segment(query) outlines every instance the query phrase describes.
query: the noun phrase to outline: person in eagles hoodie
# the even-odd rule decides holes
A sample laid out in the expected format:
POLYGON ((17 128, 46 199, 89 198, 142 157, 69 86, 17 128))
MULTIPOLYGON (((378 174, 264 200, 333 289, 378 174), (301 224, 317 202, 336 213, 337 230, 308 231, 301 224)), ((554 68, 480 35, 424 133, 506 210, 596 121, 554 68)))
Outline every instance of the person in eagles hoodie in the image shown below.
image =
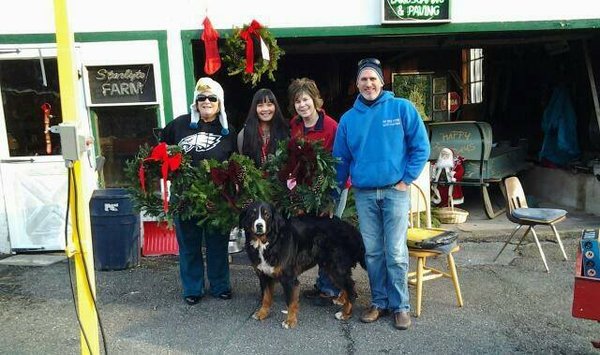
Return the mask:
MULTIPOLYGON (((208 77, 198 79, 196 84, 192 103, 190 107, 191 113, 182 115, 167 124, 162 131, 161 140, 169 145, 179 145, 185 154, 190 156, 195 167, 204 159, 215 159, 221 162, 226 160, 237 150, 236 133, 228 124, 224 103, 224 92, 220 84, 208 77)), ((197 304, 204 295, 204 263, 202 253, 202 242, 204 238, 206 250, 207 265, 206 266, 211 295, 224 300, 232 298, 228 258, 228 237, 217 231, 197 225, 198 220, 193 218, 184 220, 179 218, 175 218, 176 235, 179 247, 179 254, 180 276, 183 289, 183 297, 185 302, 190 305, 197 304)))
POLYGON ((341 189, 350 175, 351 177, 360 229, 366 250, 365 258, 371 291, 371 307, 362 314, 361 321, 371 323, 391 311, 394 315, 393 324, 398 329, 408 329, 411 323, 408 285, 407 278, 409 257, 406 243, 410 197, 408 187, 420 174, 430 154, 428 137, 423 121, 412 103, 404 98, 395 98, 392 92, 382 90, 384 82, 380 61, 374 58, 367 58, 359 62, 356 82, 359 94, 352 107, 340 119, 334 143, 333 154, 339 161, 337 168, 337 181, 341 189))

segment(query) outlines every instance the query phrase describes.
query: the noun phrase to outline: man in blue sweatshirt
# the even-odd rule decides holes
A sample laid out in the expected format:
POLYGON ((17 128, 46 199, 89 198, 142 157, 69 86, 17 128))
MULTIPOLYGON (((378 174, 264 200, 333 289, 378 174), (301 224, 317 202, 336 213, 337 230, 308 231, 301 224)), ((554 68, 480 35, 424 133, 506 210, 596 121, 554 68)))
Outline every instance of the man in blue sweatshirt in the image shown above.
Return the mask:
POLYGON ((412 103, 404 98, 395 98, 392 92, 382 90, 384 82, 380 61, 374 58, 366 58, 358 63, 357 84, 359 94, 352 107, 341 117, 334 144, 333 155, 341 160, 337 168, 337 182, 341 189, 351 175, 360 228, 366 251, 366 263, 371 291, 371 307, 362 314, 361 321, 368 323, 373 322, 391 310, 394 314, 394 326, 398 329, 409 329, 411 322, 407 276, 409 259, 406 241, 410 198, 408 187, 420 174, 429 156, 430 150, 428 137, 423 121, 412 103))

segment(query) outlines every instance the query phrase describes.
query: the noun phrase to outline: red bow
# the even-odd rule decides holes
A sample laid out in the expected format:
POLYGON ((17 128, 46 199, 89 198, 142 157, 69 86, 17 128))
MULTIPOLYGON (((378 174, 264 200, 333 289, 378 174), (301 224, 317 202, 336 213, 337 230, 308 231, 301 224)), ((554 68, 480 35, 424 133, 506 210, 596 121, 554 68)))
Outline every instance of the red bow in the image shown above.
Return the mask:
POLYGON ((217 185, 221 193, 225 198, 233 209, 238 210, 235 201, 240 193, 242 182, 243 169, 236 161, 230 161, 227 168, 212 168, 210 171, 212 181, 217 185))
POLYGON ((252 20, 251 24, 247 29, 240 32, 240 37, 246 41, 246 64, 245 73, 253 73, 254 61, 254 52, 252 36, 253 35, 260 38, 259 30, 263 27, 257 20, 252 20))
POLYGON ((182 154, 179 152, 172 157, 168 155, 167 144, 163 142, 154 147, 149 157, 145 159, 141 162, 138 174, 142 190, 145 192, 145 172, 144 163, 148 161, 155 161, 162 162, 161 169, 161 173, 163 181, 163 208, 166 213, 168 210, 167 187, 168 174, 170 171, 174 171, 178 169, 182 161, 182 154))
POLYGON ((309 142, 303 141, 299 141, 295 139, 291 139, 288 143, 287 149, 288 153, 288 160, 284 167, 281 168, 278 174, 278 177, 283 183, 289 179, 294 178, 297 184, 302 185, 312 186, 315 172, 317 168, 316 164, 316 153, 313 147, 309 142))

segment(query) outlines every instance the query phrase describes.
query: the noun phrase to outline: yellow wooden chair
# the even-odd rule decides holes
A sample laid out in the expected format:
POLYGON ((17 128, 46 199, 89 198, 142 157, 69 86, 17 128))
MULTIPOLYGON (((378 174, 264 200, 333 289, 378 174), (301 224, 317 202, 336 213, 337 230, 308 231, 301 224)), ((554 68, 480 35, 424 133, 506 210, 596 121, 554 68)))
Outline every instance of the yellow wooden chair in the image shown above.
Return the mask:
POLYGON ((423 288, 423 282, 445 277, 452 279, 457 299, 457 303, 459 307, 463 307, 463 301, 455 263, 453 254, 461 249, 457 242, 449 246, 450 250, 445 253, 439 250, 418 248, 411 246, 431 237, 440 236, 449 232, 447 230, 431 227, 431 212, 423 191, 417 184, 411 184, 411 198, 418 198, 418 201, 424 200, 426 220, 426 224, 425 228, 421 228, 421 219, 417 202, 417 212, 413 213, 412 208, 410 215, 410 224, 407 235, 409 256, 417 260, 416 270, 408 274, 408 283, 416 287, 416 317, 420 316, 422 308, 423 288), (431 257, 436 258, 445 254, 446 255, 448 272, 431 267, 427 265, 427 258, 431 257), (413 193, 412 189, 416 189, 417 193, 413 193))

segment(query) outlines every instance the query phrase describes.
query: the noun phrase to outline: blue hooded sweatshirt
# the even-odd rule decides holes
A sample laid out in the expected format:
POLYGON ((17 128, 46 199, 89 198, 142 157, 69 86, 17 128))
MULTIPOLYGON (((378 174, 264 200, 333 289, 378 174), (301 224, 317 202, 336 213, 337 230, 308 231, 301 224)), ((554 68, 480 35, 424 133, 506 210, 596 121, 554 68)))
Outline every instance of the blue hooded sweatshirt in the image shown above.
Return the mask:
POLYGON ((402 181, 407 184, 411 184, 419 175, 429 157, 430 151, 429 140, 425 126, 419 114, 413 104, 408 100, 394 97, 392 92, 384 91, 370 107, 357 98, 352 107, 341 117, 334 142, 333 155, 340 160, 337 166, 337 178, 338 184, 342 189, 349 175, 353 186, 364 189, 388 187, 402 181))

